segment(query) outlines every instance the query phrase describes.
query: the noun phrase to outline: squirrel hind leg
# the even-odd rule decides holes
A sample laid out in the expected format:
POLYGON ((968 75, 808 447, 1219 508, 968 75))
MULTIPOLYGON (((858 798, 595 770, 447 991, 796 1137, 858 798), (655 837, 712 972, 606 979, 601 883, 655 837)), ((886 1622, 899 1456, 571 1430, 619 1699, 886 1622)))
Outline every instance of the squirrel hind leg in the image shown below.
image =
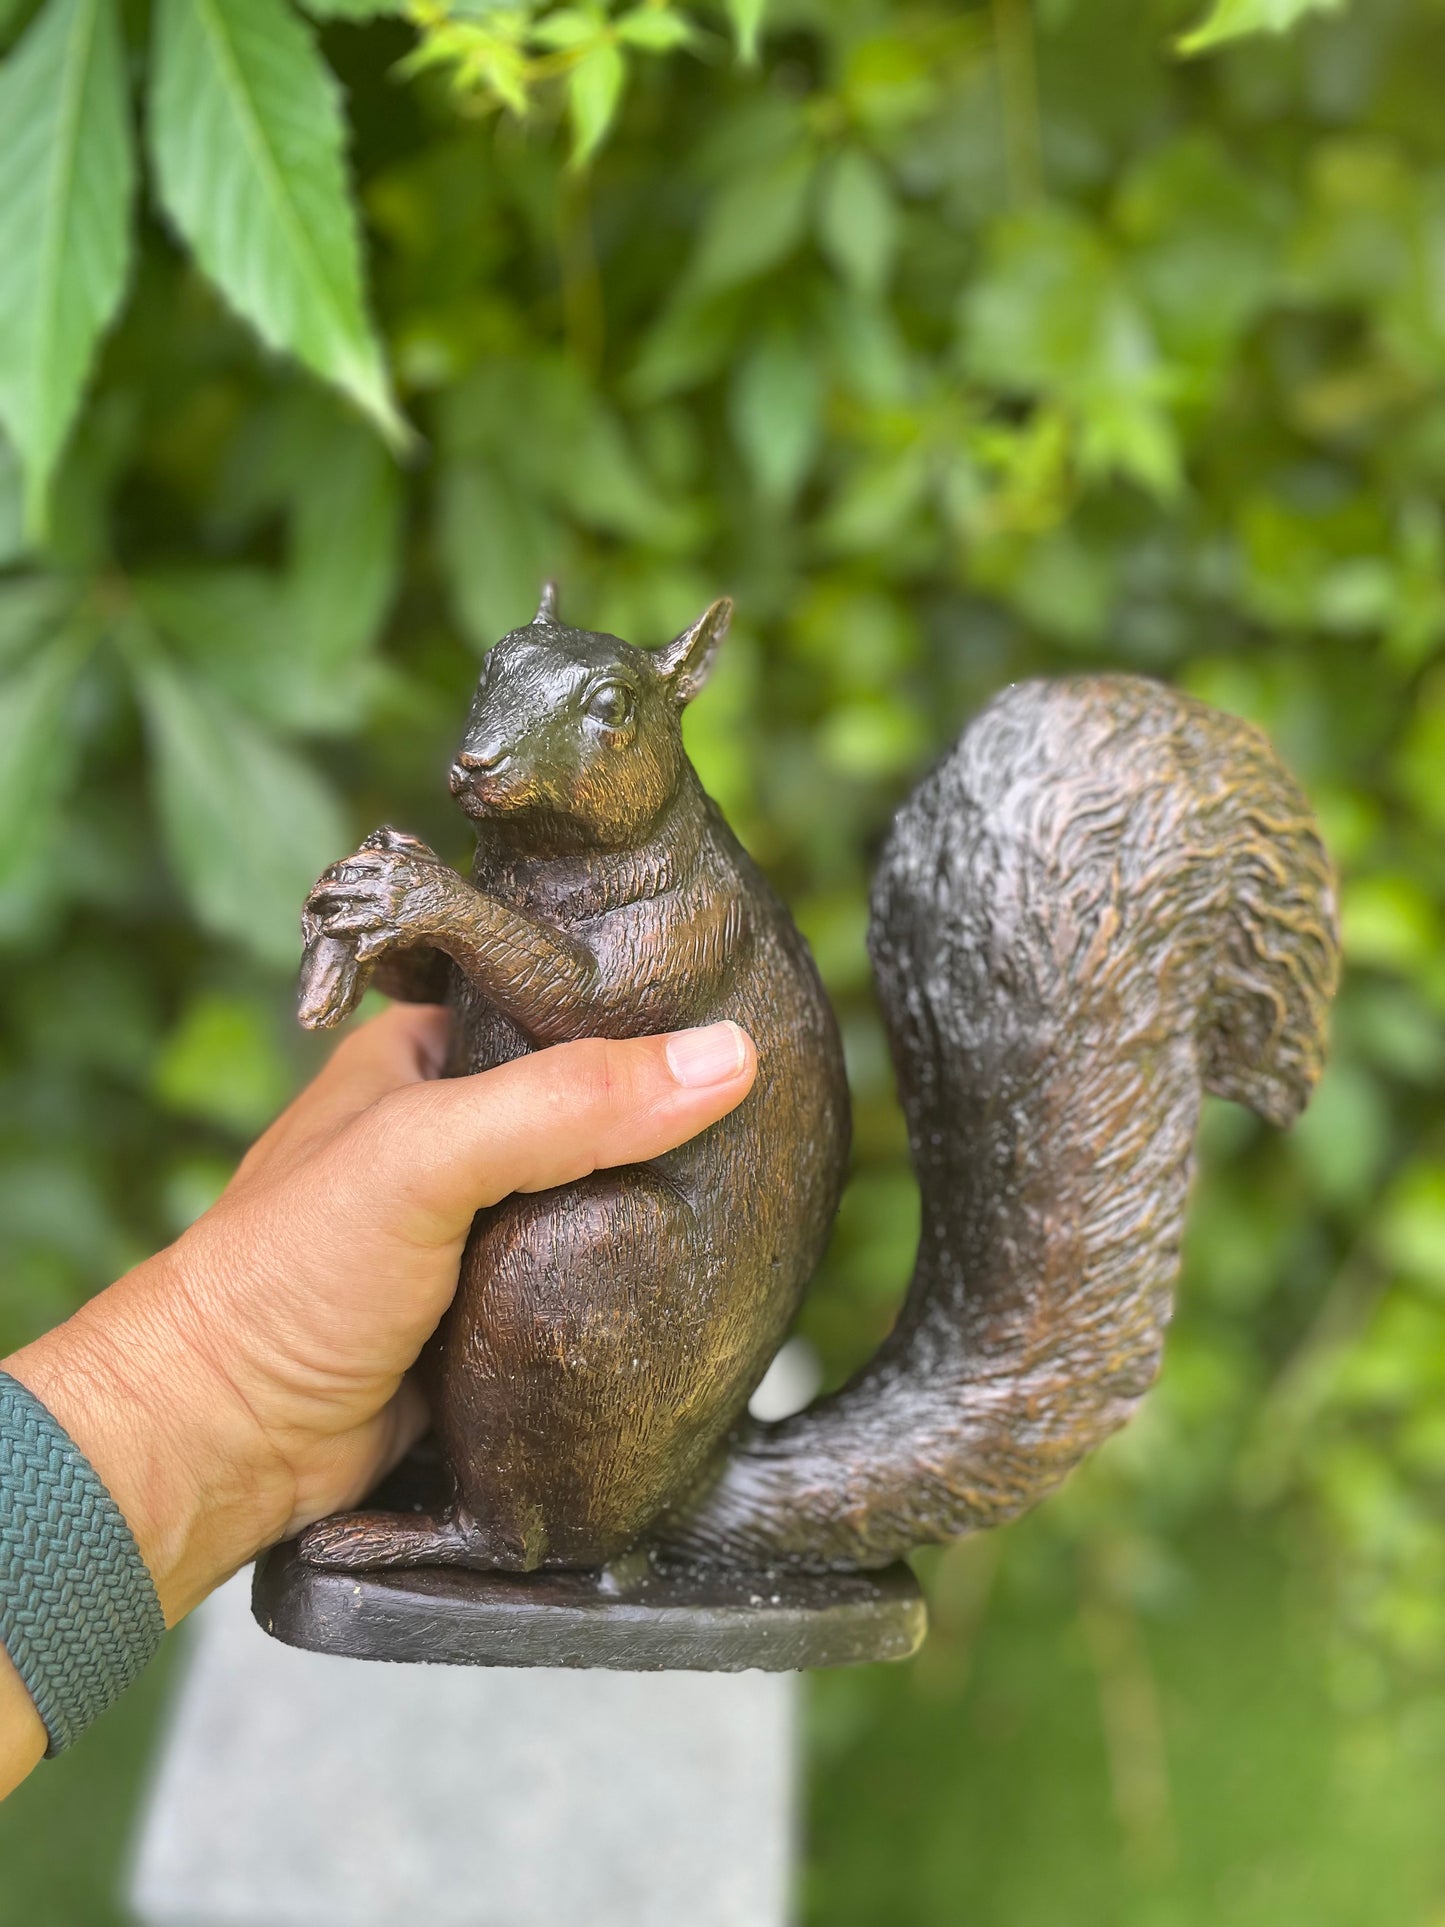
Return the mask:
POLYGON ((298 1551, 303 1563, 316 1568, 357 1571, 438 1566, 487 1569, 498 1565, 495 1547, 483 1529, 458 1510, 435 1514, 365 1511, 337 1515, 317 1522, 300 1535, 298 1551))

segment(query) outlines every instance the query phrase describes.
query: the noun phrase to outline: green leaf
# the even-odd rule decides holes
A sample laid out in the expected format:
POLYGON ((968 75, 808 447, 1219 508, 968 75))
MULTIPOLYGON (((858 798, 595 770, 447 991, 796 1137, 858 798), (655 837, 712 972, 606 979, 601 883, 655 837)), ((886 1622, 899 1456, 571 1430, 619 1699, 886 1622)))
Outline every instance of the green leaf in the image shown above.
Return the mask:
POLYGON ((0 682, 0 819, 7 827, 0 849, 0 885, 10 884, 51 834, 57 808, 71 781, 78 758, 77 739, 70 712, 72 694, 85 650, 75 633, 62 632, 0 682))
POLYGON ((812 156, 802 149, 794 149, 779 159, 746 168, 723 186, 710 207, 687 279, 689 294, 714 293, 753 279, 779 264, 796 246, 804 230, 813 172, 812 156))
POLYGON ((1169 376, 1147 318, 1113 252, 1098 232, 1078 215, 1056 208, 1039 208, 996 225, 982 270, 972 279, 963 306, 965 362, 970 375, 1006 395, 1035 395, 1065 402, 1077 424, 1077 459, 1087 474, 1125 473, 1162 498, 1176 492, 1180 479, 1179 444, 1163 402, 1169 376))
POLYGON ((334 683, 376 640, 396 595, 401 567, 402 502, 398 471, 375 442, 349 423, 315 439, 316 466, 309 480, 299 480, 293 513, 288 574, 296 641, 324 683, 334 683))
POLYGON ((280 965, 294 964, 300 955, 299 918, 303 897, 323 867, 343 853, 348 841, 343 815, 329 789, 309 767, 211 687, 148 647, 137 663, 138 685, 151 743, 151 773, 158 816, 174 869, 203 925, 218 937, 242 944, 264 960, 280 965))
POLYGON ((49 0, 0 70, 0 416, 25 468, 26 520, 33 533, 43 528, 49 483, 77 409, 99 338, 114 316, 125 289, 131 240, 129 220, 135 173, 122 44, 114 0, 49 0))
POLYGON ((740 57, 745 64, 753 64, 758 60, 760 31, 767 7, 767 0, 726 0, 727 11, 732 23, 740 57))
POLYGON ((851 147, 837 157, 825 176, 818 208, 818 234, 823 251, 845 280, 867 293, 879 294, 887 282, 897 245, 897 211, 886 176, 869 154, 851 147))
POLYGON ((1323 1197, 1333 1202, 1364 1206, 1388 1158, 1391 1140, 1391 1119, 1382 1082, 1355 1064, 1336 1062, 1331 1065, 1304 1115, 1290 1133, 1292 1149, 1323 1197))
POLYGON ((1423 1163, 1407 1168, 1389 1192, 1379 1219, 1378 1242, 1387 1261, 1406 1275, 1435 1290, 1445 1293, 1445 1166, 1423 1163))
POLYGON ((573 131, 572 165, 584 167, 601 145, 613 121, 626 79, 626 63, 617 46, 609 40, 600 40, 581 57, 568 76, 568 105, 573 131))
POLYGON ((536 608, 539 584, 559 567, 560 533, 545 511, 489 462, 477 457, 453 461, 443 477, 439 535, 440 547, 458 617, 474 645, 485 649, 510 629, 530 620, 536 608))
POLYGON ((153 1085, 157 1097, 169 1110, 218 1124, 239 1134, 252 1135, 272 1120, 290 1095, 291 1074, 278 1045, 272 1003, 230 994, 203 992, 189 1006, 167 1039, 155 1063, 153 1085))
POLYGON ((1223 141, 1190 134, 1151 151, 1126 176, 1117 201, 1118 224, 1131 244, 1130 274, 1148 308, 1163 347, 1188 368, 1197 392, 1209 393, 1216 359, 1230 349, 1271 297, 1286 229, 1282 198, 1275 183, 1265 183, 1227 154, 1223 141))
POLYGON ((815 456, 821 430, 822 372, 816 352, 798 335, 776 335, 766 339, 739 367, 731 392, 731 418, 735 436, 762 494, 778 503, 790 503, 803 482, 815 456))
POLYGON ((410 11, 409 0, 303 0, 305 10, 316 17, 360 22, 383 16, 407 16, 410 11))
POLYGON ((294 356, 354 399, 395 446, 404 446, 411 434, 394 403, 383 358, 365 309, 358 224, 347 181, 339 88, 317 52, 310 31, 281 0, 159 0, 150 115, 150 137, 162 202, 205 270, 267 343, 294 356))
POLYGON ((640 7, 616 21, 616 32, 619 40, 647 52, 665 53, 687 46, 696 39, 695 30, 686 18, 664 8, 640 7))
POLYGON ((917 443, 883 459, 864 462, 854 469, 830 505, 819 531, 828 545, 843 551, 870 552, 898 539, 900 531, 917 517, 920 502, 929 480, 927 450, 917 443))
POLYGON ((1342 893, 1341 918, 1344 953, 1351 963, 1409 974, 1440 953, 1445 934, 1439 913, 1428 891, 1411 875, 1378 873, 1351 880, 1342 893))
POLYGON ((257 713, 327 733, 353 726, 360 716, 350 669, 376 640, 396 592, 401 562, 401 475, 373 433, 328 392, 300 382, 252 413, 233 445, 216 508, 229 545, 255 536, 277 515, 287 520, 284 570, 181 570, 199 580, 213 574, 258 578, 250 589, 239 588, 231 607, 237 621, 222 620, 256 667, 246 678, 257 690, 279 671, 278 706, 262 702, 257 713), (248 601, 256 618, 245 635, 248 601))
POLYGON ((378 444, 358 423, 301 421, 286 455, 309 463, 306 471, 284 478, 293 491, 288 567, 283 571, 251 567, 194 566, 145 572, 132 578, 132 587, 151 622, 188 655, 206 676, 256 717, 288 729, 333 736, 357 728, 375 686, 374 664, 364 661, 395 594, 399 565, 399 505, 396 471, 378 444))
POLYGON ((42 637, 55 634, 63 625, 75 602, 76 591, 72 583, 60 577, 30 575, 0 580, 0 668, 8 668, 17 664, 42 637))
POLYGON ((139 574, 131 580, 134 594, 150 622, 218 689, 262 721, 285 730, 304 729, 319 734, 355 727, 360 717, 352 683, 320 670, 309 646, 313 639, 296 623, 285 580, 273 571, 251 567, 192 567, 139 574))
POLYGON ((674 546, 689 535, 693 526, 679 502, 660 494, 630 445, 617 419, 601 405, 590 407, 555 445, 567 455, 550 466, 548 496, 555 495, 571 515, 587 526, 634 541, 645 541, 656 547, 674 546))
POLYGON ((1308 14, 1340 12, 1345 0, 1215 0, 1212 9, 1203 21, 1176 42, 1178 50, 1185 55, 1194 55, 1239 38, 1261 32, 1283 34, 1308 14))
POLYGON ((837 706, 829 714, 819 733, 819 749, 825 763, 845 776, 866 779, 896 775, 915 767, 925 751, 927 732, 924 718, 895 697, 876 697, 869 701, 837 706))
POLYGON ((531 38, 536 44, 555 50, 575 48, 601 35, 605 28, 605 17, 598 8, 588 11, 578 8, 563 8, 544 16, 531 27, 531 38))
POLYGON ((1437 669, 1423 680, 1417 692, 1414 713, 1394 759, 1394 784, 1409 800, 1424 823, 1430 826, 1437 837, 1445 830, 1445 669, 1437 669))
POLYGON ((24 553, 26 545, 24 522, 23 478, 17 459, 8 441, 0 433, 0 567, 10 564, 24 553))

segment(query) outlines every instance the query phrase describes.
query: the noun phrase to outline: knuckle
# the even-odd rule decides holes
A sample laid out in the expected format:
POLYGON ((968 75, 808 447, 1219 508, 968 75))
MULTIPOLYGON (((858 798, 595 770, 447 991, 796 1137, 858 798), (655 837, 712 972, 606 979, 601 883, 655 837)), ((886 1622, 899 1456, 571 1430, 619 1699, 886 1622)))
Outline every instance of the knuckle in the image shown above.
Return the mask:
POLYGON ((635 1052, 626 1042, 599 1038, 587 1040, 573 1047, 580 1053, 578 1069, 585 1102, 588 1108, 614 1112, 627 1107, 636 1099, 635 1052))
POLYGON ((348 1131, 355 1135, 355 1148, 362 1153, 362 1168, 374 1173, 395 1168, 404 1163, 408 1144, 414 1139, 420 1120, 414 1092, 410 1086, 384 1093, 354 1119, 348 1131))

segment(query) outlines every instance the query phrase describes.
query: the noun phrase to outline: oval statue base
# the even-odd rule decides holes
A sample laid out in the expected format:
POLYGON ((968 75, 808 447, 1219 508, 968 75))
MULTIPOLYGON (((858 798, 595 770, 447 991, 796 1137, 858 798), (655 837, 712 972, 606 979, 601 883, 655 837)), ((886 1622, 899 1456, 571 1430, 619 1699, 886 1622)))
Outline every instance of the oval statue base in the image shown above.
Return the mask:
POLYGON ((916 1651, 926 1632, 926 1608, 913 1573, 902 1563, 876 1573, 821 1575, 748 1573, 710 1567, 649 1569, 622 1583, 587 1572, 503 1573, 432 1569, 356 1572, 310 1568, 289 1543, 266 1553, 256 1566, 252 1610, 266 1632, 292 1646, 373 1660, 509 1667, 605 1668, 635 1671, 789 1671, 904 1658, 916 1651))

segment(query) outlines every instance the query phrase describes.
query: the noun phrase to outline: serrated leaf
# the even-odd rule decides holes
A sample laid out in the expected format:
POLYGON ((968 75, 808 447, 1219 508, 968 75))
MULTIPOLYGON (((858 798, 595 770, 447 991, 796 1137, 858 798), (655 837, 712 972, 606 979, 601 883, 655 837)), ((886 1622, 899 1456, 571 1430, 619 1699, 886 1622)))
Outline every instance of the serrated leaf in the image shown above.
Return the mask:
POLYGON ((76 635, 65 631, 0 681, 0 820, 7 828, 0 842, 0 887, 9 883, 26 866, 50 832, 58 805, 74 774, 78 754, 75 731, 70 720, 71 697, 84 652, 76 635))
POLYGON ((1345 0, 1216 0, 1211 11, 1199 25, 1178 39, 1176 46, 1185 55, 1198 54, 1230 41, 1260 32, 1279 34, 1287 32, 1301 19, 1310 14, 1338 12, 1345 0))
POLYGON ((573 130, 572 164, 579 168, 585 166, 603 142, 615 116, 626 78, 626 63, 617 45, 603 39, 586 52, 572 69, 568 77, 568 107, 573 130))
POLYGON ((353 398, 395 446, 406 443, 411 433, 396 409, 382 355, 365 310, 358 224, 344 164, 345 132, 337 84, 318 54, 310 30, 281 0, 159 0, 150 113, 150 138, 162 202, 205 271, 270 346, 289 353, 353 398))
POLYGON ((727 11, 734 30, 740 58, 747 64, 753 64, 758 58, 761 27, 766 12, 767 0, 726 0, 727 11))
POLYGON ((300 903, 322 867, 342 853, 348 841, 344 819, 332 793, 312 769, 213 688, 149 650, 138 665, 138 685, 150 741, 153 790, 162 832, 175 872, 203 925, 217 936, 240 943, 267 961, 282 965, 298 960, 300 903))
POLYGON ((135 172, 122 46, 114 0, 49 0, 0 70, 0 415, 25 471, 26 520, 33 533, 42 529, 49 482, 77 409, 99 338, 114 316, 125 290, 131 242, 129 220, 135 172))

